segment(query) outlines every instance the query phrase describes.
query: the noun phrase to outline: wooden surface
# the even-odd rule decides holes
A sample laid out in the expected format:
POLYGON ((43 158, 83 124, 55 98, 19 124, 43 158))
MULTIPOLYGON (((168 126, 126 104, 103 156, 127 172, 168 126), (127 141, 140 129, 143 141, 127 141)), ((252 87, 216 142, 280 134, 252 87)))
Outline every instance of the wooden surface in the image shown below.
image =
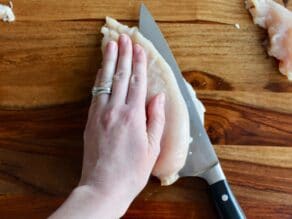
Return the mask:
MULTIPOLYGON (((104 22, 104 16, 111 16, 131 25, 137 25, 139 5, 141 1, 47 0, 14 0, 14 5, 17 21, 11 24, 0 23, 0 206, 0 218, 44 218, 59 206, 79 180, 82 152, 82 136, 90 98, 89 94, 96 72, 101 60, 99 31, 104 22)), ((283 76, 278 73, 276 60, 268 57, 262 44, 266 37, 265 31, 253 25, 249 15, 245 8, 242 0, 217 0, 151 1, 144 1, 157 20, 186 78, 194 87, 207 108, 206 119, 206 127, 231 185, 248 218, 292 218, 292 84, 283 76), (234 28, 236 23, 240 24, 240 29, 234 28)), ((129 219, 144 219, 217 218, 206 184, 203 180, 196 178, 182 179, 170 187, 160 187, 158 180, 152 178, 146 188, 135 201, 124 218, 129 219)), ((292 3, 288 1, 288 7, 292 10, 292 3)), ((0 0, 0 4, 8 2, 0 0)))

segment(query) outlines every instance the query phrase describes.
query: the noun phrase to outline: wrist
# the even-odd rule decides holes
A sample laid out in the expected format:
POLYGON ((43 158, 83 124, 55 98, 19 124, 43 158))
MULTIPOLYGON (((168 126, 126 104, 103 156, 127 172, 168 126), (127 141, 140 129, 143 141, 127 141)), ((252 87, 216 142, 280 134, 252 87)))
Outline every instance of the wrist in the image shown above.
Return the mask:
POLYGON ((86 185, 82 185, 75 188, 72 192, 68 198, 58 210, 54 214, 49 217, 49 219, 62 219, 66 218, 67 219, 99 218, 116 219, 122 217, 125 213, 130 203, 123 202, 123 200, 121 200, 116 196, 112 194, 107 194, 97 188, 86 185))
MULTIPOLYGON (((85 185, 78 185, 72 192, 72 196, 78 198, 82 196, 88 206, 92 206, 93 211, 96 213, 94 218, 105 218, 114 219, 122 217, 125 213, 129 206, 131 202, 129 199, 128 194, 124 194, 124 191, 119 189, 105 190, 104 188, 95 186, 85 185)), ((80 205, 84 205, 81 202, 80 205)))
POLYGON ((138 193, 136 187, 127 180, 103 180, 97 179, 90 177, 82 177, 78 186, 74 190, 87 193, 92 199, 97 200, 103 199, 106 203, 110 203, 110 209, 113 209, 113 207, 121 209, 125 214, 125 212, 138 193))

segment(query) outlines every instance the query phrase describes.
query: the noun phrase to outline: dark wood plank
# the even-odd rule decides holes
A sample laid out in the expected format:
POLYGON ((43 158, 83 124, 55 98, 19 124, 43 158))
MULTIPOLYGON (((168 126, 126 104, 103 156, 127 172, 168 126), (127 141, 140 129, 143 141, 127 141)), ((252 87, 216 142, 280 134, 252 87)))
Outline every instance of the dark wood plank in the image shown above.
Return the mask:
POLYGON ((268 110, 261 108, 250 107, 243 105, 228 102, 223 100, 219 101, 215 101, 211 99, 202 99, 207 109, 206 118, 206 128, 208 133, 214 144, 231 144, 248 145, 251 143, 255 145, 282 145, 291 146, 292 138, 292 126, 291 113, 279 113, 270 109, 268 110))
MULTIPOLYGON (((222 95, 220 99, 214 93, 213 100, 211 95, 202 98, 207 109, 206 116, 206 127, 210 135, 212 142, 216 144, 261 145, 282 145, 291 146, 292 138, 291 128, 292 124, 291 118, 291 107, 287 108, 290 112, 280 111, 280 107, 285 108, 285 104, 290 103, 284 101, 279 105, 275 104, 275 110, 273 110, 273 101, 267 107, 262 103, 257 104, 255 100, 252 105, 245 105, 255 94, 247 96, 238 101, 231 98, 236 93, 232 92, 228 94, 222 95)), ((86 122, 88 106, 88 101, 83 103, 71 104, 48 108, 40 109, 16 111, 4 110, 0 110, 0 120, 2 124, 0 141, 2 149, 13 149, 23 151, 32 151, 36 153, 50 153, 54 154, 58 153, 61 156, 75 152, 65 150, 70 147, 77 147, 82 145, 82 133, 86 122)))
MULTIPOLYGON (((224 135, 217 135, 211 132, 210 135, 214 141, 223 142, 230 144, 234 142, 239 145, 219 145, 215 147, 227 176, 237 196, 243 207, 251 217, 257 214, 245 206, 257 205, 262 216, 268 213, 274 216, 286 217, 290 213, 292 193, 291 186, 292 158, 291 135, 286 135, 290 130, 291 122, 285 113, 264 110, 254 107, 250 107, 233 102, 225 96, 221 95, 221 101, 216 100, 216 94, 213 99, 203 99, 208 110, 206 122, 207 128, 214 127, 219 131, 223 130, 224 135), (233 127, 239 127, 243 130, 249 129, 253 133, 243 137, 233 127), (225 116, 230 122, 221 129, 217 127, 225 116), (274 145, 276 141, 282 144, 272 146, 263 146, 265 142, 274 145), (278 126, 278 130, 275 135, 274 131, 278 126), (284 212, 279 211, 281 205, 284 212), (273 206, 272 208, 264 209, 268 206, 273 206), (257 142, 257 146, 251 144, 257 142), (275 122, 273 118, 278 118, 275 122), (270 128, 271 123, 274 128, 270 128), (255 123, 259 125, 251 125, 255 123)), ((11 198, 21 194, 26 198, 34 194, 35 198, 64 195, 68 194, 73 187, 77 185, 80 172, 82 153, 82 133, 86 117, 88 102, 46 108, 16 111, 10 110, 0 110, 1 127, 0 152, 0 193, 11 198)), ((171 187, 160 187, 158 180, 152 179, 148 185, 135 202, 125 218, 133 218, 140 214, 142 218, 152 218, 156 215, 160 218, 177 218, 181 217, 196 218, 205 217, 212 218, 216 214, 209 209, 213 208, 205 183, 198 179, 190 179, 180 180, 171 187), (184 205, 189 206, 180 211, 184 205), (147 213, 143 213, 146 209, 147 213)), ((48 209, 42 209, 40 213, 34 209, 37 205, 28 206, 24 203, 18 203, 21 207, 8 211, 0 205, 0 212, 17 217, 18 212, 21 216, 25 211, 34 212, 39 216, 49 212, 55 208, 57 204, 48 209)))
POLYGON ((30 195, 25 196, 21 195, 16 195, 12 196, 0 196, 0 214, 2 219, 43 219, 47 217, 65 200, 65 196, 53 197, 30 195))
MULTIPOLYGON (((224 169, 233 189, 248 217, 249 218, 262 218, 268 215, 272 218, 289 218, 291 215, 291 206, 292 190, 290 186, 292 182, 290 175, 292 166, 291 161, 292 150, 288 148, 262 147, 227 146, 223 145, 217 145, 216 149, 224 169), (286 155, 286 162, 279 163, 284 156, 286 155), (261 159, 257 159, 257 155, 264 154, 261 159)), ((131 206, 128 212, 124 218, 216 218, 214 207, 207 189, 206 183, 199 179, 193 179, 189 178, 181 179, 173 185, 168 187, 161 187, 157 179, 153 178, 147 186, 131 206)), ((0 199, 0 212, 7 218, 19 218, 24 215, 35 215, 31 218, 42 218, 42 215, 48 215, 61 203, 65 196, 53 196, 46 194, 41 194, 35 195, 27 194, 24 196, 14 195, 3 196, 0 199)), ((64 181, 69 181, 69 179, 64 177, 64 181)))

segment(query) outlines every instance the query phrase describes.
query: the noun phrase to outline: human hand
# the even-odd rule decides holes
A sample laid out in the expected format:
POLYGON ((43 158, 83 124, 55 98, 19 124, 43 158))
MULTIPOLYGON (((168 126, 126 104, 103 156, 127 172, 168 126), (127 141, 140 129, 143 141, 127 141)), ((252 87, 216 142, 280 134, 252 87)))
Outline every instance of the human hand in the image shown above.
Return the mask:
POLYGON ((165 98, 163 92, 153 98, 146 108, 147 78, 146 66, 147 60, 143 48, 138 45, 133 46, 129 37, 123 34, 119 40, 119 45, 117 46, 116 42, 109 42, 106 48, 102 69, 98 73, 96 81, 96 86, 110 86, 108 81, 113 81, 111 95, 107 94, 102 94, 93 98, 89 111, 88 119, 84 135, 84 153, 82 174, 79 186, 71 193, 69 197, 58 210, 51 215, 49 219, 69 219, 102 218, 109 219, 121 217, 125 212, 133 200, 144 187, 147 182, 160 151, 160 142, 164 128, 165 116, 164 106, 165 98))
POLYGON ((114 196, 113 199, 118 199, 118 204, 120 216, 124 214, 130 203, 145 186, 147 182, 160 151, 160 142, 164 126, 164 107, 165 97, 163 93, 153 98, 145 109, 147 88, 147 73, 146 68, 147 62, 144 50, 140 45, 132 45, 131 39, 126 35, 121 35, 117 46, 116 42, 109 42, 105 50, 103 65, 97 76, 96 82, 96 86, 106 86, 109 81, 113 81, 111 95, 107 94, 102 94, 93 98, 89 111, 88 120, 84 134, 84 155, 82 175, 80 185, 87 185, 97 190, 107 196, 114 196))

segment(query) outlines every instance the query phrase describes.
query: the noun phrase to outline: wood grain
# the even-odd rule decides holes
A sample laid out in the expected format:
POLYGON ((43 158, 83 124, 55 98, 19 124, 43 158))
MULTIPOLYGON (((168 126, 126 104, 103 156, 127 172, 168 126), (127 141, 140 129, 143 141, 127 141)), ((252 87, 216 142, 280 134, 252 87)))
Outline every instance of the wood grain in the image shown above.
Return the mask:
POLYGON ((231 104, 224 101, 215 101, 206 99, 204 101, 207 111, 206 115, 208 119, 206 119, 206 129, 213 143, 218 144, 242 144, 247 145, 251 142, 257 145, 282 145, 291 146, 292 126, 291 113, 287 114, 275 113, 274 111, 254 108, 236 104, 231 104))
MULTIPOLYGON (((229 93, 229 95, 216 94, 201 98, 207 109, 206 118, 206 128, 209 132, 211 139, 213 143, 247 145, 280 145, 291 146, 292 138, 291 128, 292 124, 291 117, 291 113, 276 110, 280 107, 275 104, 275 109, 274 111, 272 101, 269 109, 266 105, 256 104, 256 98, 253 104, 250 100, 257 94, 249 95, 245 98, 241 97, 241 103, 232 96, 240 97, 240 94, 229 93)), ((14 110, 0 110, 0 119, 5 125, 0 129, 2 134, 0 140, 3 149, 4 148, 26 151, 27 150, 36 150, 35 153, 47 153, 58 154, 63 156, 74 151, 66 151, 67 148, 82 144, 82 132, 85 126, 89 102, 70 104, 41 109, 14 110), (32 146, 35 141, 37 144, 32 146), (61 143, 62 147, 58 147, 61 143)), ((289 98, 288 102, 284 102, 279 106, 283 108, 289 103, 289 98)))
MULTIPOLYGON (((165 0, 158 1, 150 0, 140 1, 142 0, 132 1, 123 0, 117 1, 103 1, 97 2, 93 0, 75 1, 64 1, 52 0, 48 1, 44 0, 33 0, 29 1, 21 0, 14 0, 15 10, 14 8, 18 20, 23 21, 27 21, 78 20, 89 20, 104 19, 105 16, 112 16, 124 20, 137 20, 140 4, 143 2, 151 11, 158 21, 182 21, 186 22, 203 21, 208 21, 228 24, 245 23, 249 21, 249 15, 245 12, 244 1, 240 0, 231 1, 221 0, 209 0, 201 1, 183 0, 185 1, 165 0), (176 16, 172 16, 174 12, 176 16)), ((291 1, 287 1, 286 6, 292 10, 292 5, 291 1)), ((283 5, 285 4, 282 0, 276 0, 283 5)))
MULTIPOLYGON (((0 75, 0 100, 0 106, 8 108, 20 108, 37 107, 74 102, 88 98, 90 88, 94 80, 95 74, 101 60, 100 46, 101 34, 97 34, 104 22, 72 21, 70 22, 34 22, 16 23, 1 31, 0 36, 4 41, 0 51, 0 71, 6 73, 0 75)), ((198 90, 208 90, 272 92, 292 92, 292 85, 286 78, 279 73, 276 61, 272 58, 267 58, 265 51, 261 44, 266 35, 263 31, 251 24, 238 30, 234 26, 195 24, 178 24, 173 23, 160 25, 174 53, 186 79, 198 90)))
MULTIPOLYGON (((291 204, 292 192, 291 187, 292 179, 288 177, 291 172, 291 163, 292 151, 282 147, 277 150, 273 147, 263 146, 262 147, 252 146, 222 145, 216 145, 215 149, 220 158, 222 165, 235 193, 238 197, 249 218, 259 218, 252 215, 256 215, 262 217, 268 214, 273 218, 281 217, 286 218, 291 214, 291 204), (286 164, 278 164, 286 153, 286 164), (271 159, 270 164, 263 160, 263 154, 267 155, 266 159, 271 159), (256 211, 256 207, 251 205, 258 205, 256 211), (257 158, 262 156, 262 160, 257 158), (259 202, 264 204, 259 205, 259 202)), ((152 178, 150 182, 144 190, 134 202, 125 218, 165 218, 182 218, 185 216, 189 218, 216 218, 212 203, 208 192, 206 183, 199 179, 184 178, 180 180, 170 187, 160 187, 158 180, 152 178)), ((24 193, 13 196, 6 191, 7 197, 0 199, 0 210, 3 214, 8 216, 15 215, 15 218, 24 213, 32 214, 26 209, 31 208, 32 212, 42 215, 48 214, 59 205, 66 195, 71 190, 66 188, 62 191, 64 195, 60 196, 60 191, 53 196, 49 195, 45 192, 41 192, 35 184, 36 190, 33 192, 26 189, 28 193, 24 193), (14 207, 6 208, 6 202, 14 203, 14 207), (31 199, 32 203, 28 203, 24 201, 27 198, 31 199), (35 200, 39 200, 40 198, 41 202, 37 204, 35 200)), ((47 171, 47 180, 52 183, 58 181, 58 173, 47 171)), ((51 162, 49 165, 55 169, 60 168, 60 172, 65 172, 65 167, 57 162, 51 162)), ((46 164, 49 158, 42 155, 38 162, 32 164, 37 165, 46 164)), ((65 175, 62 180, 70 185, 71 177, 65 175)), ((69 165, 70 173, 76 172, 76 167, 69 165)), ((37 175, 41 175, 42 170, 36 171, 34 168, 33 172, 37 175)), ((45 190, 51 190, 42 182, 43 186, 47 187, 45 190)), ((23 154, 17 158, 22 160, 23 154)), ((73 157, 68 157, 68 159, 74 161, 73 157)), ((55 159, 63 160, 60 157, 55 159)), ((74 176, 76 181, 78 176, 74 176)))
MULTIPOLYGON (((51 197, 51 196, 64 198, 78 182, 80 171, 82 152, 82 134, 88 106, 88 102, 38 109, 30 109, 18 111, 0 110, 0 120, 6 123, 1 129, 2 136, 0 140, 0 193, 6 195, 13 200, 14 195, 29 196, 33 193, 37 200, 39 196, 51 197)), ((242 103, 230 102, 227 97, 223 102, 224 94, 219 102, 215 94, 214 100, 203 98, 208 113, 206 118, 207 130, 211 127, 216 127, 221 120, 212 118, 217 116, 225 117, 232 121, 243 121, 215 130, 223 130, 230 138, 225 138, 226 135, 219 136, 210 133, 211 139, 215 141, 226 142, 226 145, 217 145, 215 148, 224 168, 226 174, 244 209, 249 213, 249 206, 253 203, 266 203, 259 209, 260 215, 271 214, 274 218, 291 214, 291 205, 290 201, 292 197, 291 183, 292 155, 291 145, 292 135, 286 135, 291 129, 291 119, 286 121, 287 127, 280 121, 282 134, 275 135, 272 129, 265 128, 269 141, 266 136, 262 136, 261 121, 267 121, 259 117, 256 126, 250 126, 250 133, 243 137, 234 132, 229 126, 244 127, 245 123, 258 115, 270 116, 260 108, 253 107, 249 108, 242 103), (282 144, 271 146, 264 146, 265 141, 272 145, 277 141, 282 144), (283 212, 278 212, 279 208, 287 209, 283 212), (259 145, 251 145, 250 142, 257 142, 259 145), (272 204, 272 209, 264 210, 272 204), (255 141, 256 137, 260 141, 255 141)), ((130 209, 128 215, 124 218, 140 218, 136 215, 143 215, 142 218, 181 218, 185 216, 189 218, 216 218, 214 211, 210 211, 213 207, 208 194, 206 185, 201 179, 182 179, 170 187, 160 187, 158 180, 152 179, 141 195, 137 199, 130 209), (186 204, 185 211, 178 211, 186 204)), ((15 202, 21 207, 7 211, 0 205, 0 210, 5 215, 17 215, 17 212, 26 212, 29 206, 16 199, 15 202)), ((55 198, 45 200, 52 203, 49 209, 38 208, 32 211, 39 215, 49 214, 61 202, 55 202, 55 198)), ((271 112, 272 118, 283 114, 276 112, 271 112)), ((258 215, 254 208, 250 215, 258 215)))
MULTIPOLYGON (((52 20, 85 20, 90 19, 94 20, 99 19, 104 19, 105 16, 113 16, 118 19, 129 20, 137 20, 141 1, 128 1, 124 0, 120 1, 104 1, 96 3, 97 2, 92 0, 78 1, 63 1, 53 0, 49 1, 41 0, 33 0, 28 2, 24 0, 14 0, 15 12, 17 14, 20 21, 32 21, 39 20, 43 21, 52 20)), ((227 2, 222 0, 216 1, 212 0, 197 2, 189 0, 182 1, 180 2, 172 0, 168 1, 164 0, 160 1, 151 0, 142 1, 144 2, 158 20, 165 21, 185 21, 208 20, 219 20, 219 22, 230 22, 234 23, 234 19, 242 19, 242 16, 248 17, 244 10, 242 1, 227 2), (175 11, 176 15, 175 17, 173 16, 172 11, 175 11), (228 16, 232 13, 235 18, 228 16), (219 7, 222 10, 214 10, 219 7)))
MULTIPOLYGON (((17 21, 11 24, 0 23, 0 219, 45 218, 62 203, 73 187, 77 185, 81 169, 83 134, 90 98, 89 92, 101 60, 100 45, 101 36, 99 32, 106 16, 111 16, 131 25, 137 25, 139 8, 141 1, 108 1, 13 0, 17 21)), ((292 84, 278 72, 277 63, 274 59, 267 56, 262 42, 266 39, 266 31, 254 26, 242 0, 201 0, 165 1, 147 0, 143 1, 153 14, 171 47, 185 77, 192 85, 207 108, 205 125, 229 181, 248 218, 292 218, 292 84), (240 29, 234 28, 236 23, 240 24, 240 29)), ((185 178, 168 187, 161 187, 157 179, 151 178, 147 186, 135 200, 123 219, 176 219, 217 218, 206 183, 198 178, 185 178)), ((292 9, 292 1, 286 1, 287 7, 292 9)), ((282 5, 285 1, 278 0, 282 5)))

